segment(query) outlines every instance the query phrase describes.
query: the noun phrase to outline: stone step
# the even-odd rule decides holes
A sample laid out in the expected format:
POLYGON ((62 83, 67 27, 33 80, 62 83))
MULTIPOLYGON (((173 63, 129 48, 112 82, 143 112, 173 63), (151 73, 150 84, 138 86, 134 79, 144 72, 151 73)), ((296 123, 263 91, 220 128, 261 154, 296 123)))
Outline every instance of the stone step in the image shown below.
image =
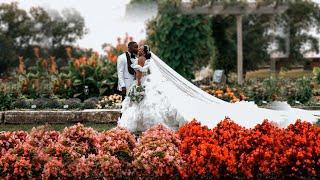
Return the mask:
POLYGON ((38 124, 47 123, 52 123, 52 124, 56 123, 61 124, 68 123, 83 122, 106 123, 116 123, 121 114, 119 109, 102 109, 104 110, 89 109, 80 111, 56 111, 50 110, 38 111, 14 110, 10 111, 0 112, 1 123, 10 124, 31 124, 40 123, 38 124))

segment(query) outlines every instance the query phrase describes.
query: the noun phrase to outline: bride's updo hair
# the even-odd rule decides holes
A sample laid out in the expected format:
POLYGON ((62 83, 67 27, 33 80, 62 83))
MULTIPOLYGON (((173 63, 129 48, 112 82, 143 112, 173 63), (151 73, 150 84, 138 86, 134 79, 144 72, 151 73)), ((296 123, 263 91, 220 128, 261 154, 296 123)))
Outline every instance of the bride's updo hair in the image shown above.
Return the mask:
POLYGON ((149 46, 148 45, 144 45, 143 48, 145 56, 146 59, 150 59, 151 57, 151 51, 149 46))

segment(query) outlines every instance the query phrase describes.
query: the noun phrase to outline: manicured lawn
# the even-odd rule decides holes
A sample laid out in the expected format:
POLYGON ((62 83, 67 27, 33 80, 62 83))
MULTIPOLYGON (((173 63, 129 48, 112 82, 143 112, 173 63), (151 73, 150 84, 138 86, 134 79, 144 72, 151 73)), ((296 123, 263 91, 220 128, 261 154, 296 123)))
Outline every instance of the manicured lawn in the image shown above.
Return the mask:
MULTIPOLYGON (((3 131, 16 131, 20 130, 29 131, 34 127, 40 126, 45 124, 0 124, 0 132, 3 131)), ((95 130, 100 131, 108 130, 116 126, 116 124, 111 124, 113 123, 108 124, 104 124, 88 123, 84 123, 85 126, 94 128, 95 130)), ((75 124, 49 124, 49 128, 52 130, 62 131, 65 127, 71 126, 75 124)))
MULTIPOLYGON (((312 77, 313 76, 312 71, 308 71, 300 69, 297 70, 283 71, 278 74, 280 76, 278 77, 289 78, 299 78, 304 76, 308 77, 312 77)), ((271 76, 272 74, 270 70, 260 70, 256 71, 252 71, 247 73, 246 77, 247 79, 258 78, 267 78, 271 76)))

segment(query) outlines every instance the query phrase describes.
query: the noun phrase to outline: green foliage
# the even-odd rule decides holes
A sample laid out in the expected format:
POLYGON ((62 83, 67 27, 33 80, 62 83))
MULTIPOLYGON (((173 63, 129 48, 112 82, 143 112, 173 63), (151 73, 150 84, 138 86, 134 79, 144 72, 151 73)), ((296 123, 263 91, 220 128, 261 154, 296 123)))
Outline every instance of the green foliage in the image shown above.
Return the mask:
POLYGON ((211 23, 208 17, 200 16, 183 15, 178 13, 178 6, 181 1, 174 1, 164 0, 159 3, 159 11, 157 17, 148 23, 147 34, 147 42, 151 45, 151 49, 170 66, 180 74, 188 79, 192 79, 194 70, 199 69, 199 68, 208 64, 215 59, 215 50, 214 41, 211 35, 212 34, 211 27, 211 23))
POLYGON ((97 66, 93 66, 86 64, 81 64, 79 68, 75 67, 74 63, 70 62, 69 65, 69 70, 70 70, 68 75, 72 82, 72 86, 73 96, 82 99, 86 99, 90 97, 95 97, 103 95, 110 94, 114 93, 114 89, 117 77, 116 72, 116 65, 110 62, 105 59, 100 59, 99 57, 97 66), (88 94, 85 93, 85 89, 86 85, 88 88, 88 94))
POLYGON ((296 87, 297 85, 297 90, 296 97, 297 101, 298 101, 303 104, 308 102, 311 99, 312 95, 312 90, 310 84, 311 80, 306 78, 301 78, 299 79, 298 79, 297 83, 296 87))
POLYGON ((310 100, 313 94, 312 91, 311 84, 311 80, 308 78, 303 77, 298 79, 294 82, 290 82, 289 85, 280 86, 279 84, 278 88, 280 89, 281 88, 282 94, 282 96, 285 96, 289 104, 294 105, 298 102, 302 104, 307 104, 310 100))
POLYGON ((248 98, 249 101, 253 101, 258 105, 262 105, 264 100, 266 102, 270 100, 270 97, 267 95, 272 93, 267 93, 266 88, 265 90, 264 85, 262 81, 258 80, 254 80, 252 81, 247 81, 245 85, 244 86, 244 90, 245 94, 248 98))
POLYGON ((319 67, 315 67, 313 70, 314 77, 317 83, 320 85, 320 68, 319 67))
POLYGON ((263 83, 263 87, 265 91, 266 97, 267 95, 267 100, 270 101, 275 101, 279 95, 280 91, 279 84, 279 80, 273 77, 271 77, 269 78, 264 80, 263 83))
POLYGON ((266 79, 260 80, 262 79, 257 79, 245 82, 244 87, 244 93, 248 98, 248 100, 253 101, 258 105, 262 105, 262 101, 270 102, 275 101, 286 101, 292 105, 296 105, 298 100, 302 104, 306 104, 309 102, 313 95, 311 84, 311 79, 306 77, 296 79, 280 78, 271 77, 266 79))
POLYGON ((6 110, 11 109, 12 106, 13 96, 11 93, 4 91, 6 90, 1 89, 0 92, 0 110, 2 111, 6 110))

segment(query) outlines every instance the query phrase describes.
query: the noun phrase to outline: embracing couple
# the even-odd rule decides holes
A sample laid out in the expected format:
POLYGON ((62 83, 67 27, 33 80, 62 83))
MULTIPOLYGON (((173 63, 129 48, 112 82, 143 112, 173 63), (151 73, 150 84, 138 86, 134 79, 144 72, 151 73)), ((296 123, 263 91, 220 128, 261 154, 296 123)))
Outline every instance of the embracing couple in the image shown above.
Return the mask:
POLYGON ((179 125, 179 121, 177 121, 177 112, 170 104, 167 98, 161 90, 161 87, 166 87, 161 84, 162 80, 157 79, 161 76, 152 73, 150 68, 152 63, 152 54, 148 45, 138 46, 137 42, 128 42, 128 51, 120 55, 117 60, 118 85, 118 89, 121 93, 123 98, 121 114, 122 113, 121 117, 118 121, 118 125, 126 128, 133 132, 143 131, 159 123, 164 125, 175 130, 179 125))
POLYGON ((138 84, 136 85, 141 85, 141 81, 142 75, 141 69, 143 66, 146 70, 146 67, 145 67, 146 61, 150 60, 151 56, 150 48, 146 45, 139 47, 137 43, 135 42, 129 42, 128 45, 128 51, 120 55, 117 60, 118 85, 118 90, 121 91, 122 99, 124 100, 127 94, 134 83, 138 84))

